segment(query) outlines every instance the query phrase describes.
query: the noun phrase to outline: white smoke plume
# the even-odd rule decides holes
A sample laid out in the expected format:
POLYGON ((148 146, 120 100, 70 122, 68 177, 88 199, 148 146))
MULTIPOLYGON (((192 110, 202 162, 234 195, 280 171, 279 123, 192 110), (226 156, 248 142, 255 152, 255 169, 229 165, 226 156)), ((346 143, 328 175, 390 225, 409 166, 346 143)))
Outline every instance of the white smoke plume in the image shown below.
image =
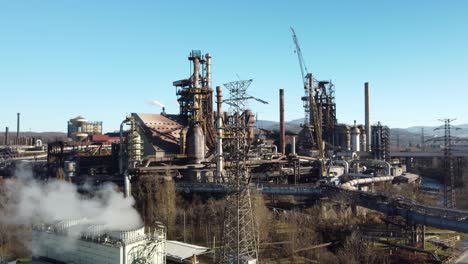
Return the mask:
POLYGON ((72 220, 85 219, 91 224, 97 224, 102 225, 108 230, 127 230, 136 228, 142 225, 141 217, 133 206, 135 202, 133 198, 124 198, 122 193, 117 192, 115 185, 110 183, 104 185, 91 197, 85 197, 77 192, 76 186, 68 182, 56 180, 50 180, 46 182, 40 182, 28 177, 26 172, 19 170, 17 180, 6 180, 5 186, 10 197, 10 202, 6 205, 8 214, 1 217, 0 221, 12 224, 21 224, 28 225, 32 224, 49 223, 62 220, 72 220))
POLYGON ((156 100, 147 100, 147 103, 151 105, 161 107, 165 107, 164 104, 163 104, 160 102, 156 100))

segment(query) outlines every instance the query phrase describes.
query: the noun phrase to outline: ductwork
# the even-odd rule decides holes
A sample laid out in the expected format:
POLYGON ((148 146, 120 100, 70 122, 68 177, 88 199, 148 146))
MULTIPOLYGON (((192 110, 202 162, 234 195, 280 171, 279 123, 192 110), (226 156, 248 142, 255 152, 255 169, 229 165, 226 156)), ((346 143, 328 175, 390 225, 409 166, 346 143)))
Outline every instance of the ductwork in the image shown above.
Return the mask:
POLYGON ((347 161, 343 160, 338 160, 334 161, 334 162, 339 165, 343 165, 345 169, 345 172, 343 173, 348 174, 349 172, 349 163, 347 161))
POLYGON ((386 161, 368 160, 353 160, 349 162, 350 166, 352 166, 355 164, 363 164, 380 165, 384 165, 386 168, 385 173, 387 176, 391 175, 391 167, 390 163, 386 162, 386 161))
POLYGON ((222 177, 224 169, 223 148, 223 140, 222 142, 223 134, 223 123, 222 100, 222 90, 221 86, 217 86, 216 88, 217 98, 217 119, 216 123, 217 133, 216 158, 216 180, 217 182, 221 182, 222 177))
POLYGON ((394 176, 382 176, 380 177, 367 178, 359 179, 352 180, 341 185, 339 186, 345 189, 351 190, 355 190, 359 188, 355 187, 358 185, 372 183, 388 181, 392 181, 394 178, 394 176))

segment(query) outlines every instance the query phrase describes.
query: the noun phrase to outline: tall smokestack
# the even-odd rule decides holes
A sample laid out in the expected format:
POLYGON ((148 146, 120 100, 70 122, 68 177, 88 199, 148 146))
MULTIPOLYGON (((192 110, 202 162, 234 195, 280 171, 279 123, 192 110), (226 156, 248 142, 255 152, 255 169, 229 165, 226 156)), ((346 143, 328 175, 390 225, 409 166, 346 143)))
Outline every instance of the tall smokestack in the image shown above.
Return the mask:
POLYGON ((280 99, 280 151, 284 156, 285 152, 285 129, 284 110, 284 89, 280 89, 279 91, 280 99))
POLYGON ((18 145, 20 142, 20 113, 17 113, 17 132, 16 139, 18 145))
POLYGON ((365 82, 365 123, 366 141, 367 139, 366 145, 367 145, 365 150, 363 151, 371 151, 371 130, 370 111, 370 95, 369 82, 365 82))
POLYGON ((216 88, 217 104, 217 121, 216 126, 217 130, 217 134, 216 157, 216 180, 217 182, 221 182, 224 168, 223 159, 223 148, 222 144, 223 132, 223 122, 222 101, 223 101, 222 96, 222 90, 221 86, 217 86, 216 88))
POLYGON ((4 145, 9 145, 9 127, 5 127, 5 132, 4 145))

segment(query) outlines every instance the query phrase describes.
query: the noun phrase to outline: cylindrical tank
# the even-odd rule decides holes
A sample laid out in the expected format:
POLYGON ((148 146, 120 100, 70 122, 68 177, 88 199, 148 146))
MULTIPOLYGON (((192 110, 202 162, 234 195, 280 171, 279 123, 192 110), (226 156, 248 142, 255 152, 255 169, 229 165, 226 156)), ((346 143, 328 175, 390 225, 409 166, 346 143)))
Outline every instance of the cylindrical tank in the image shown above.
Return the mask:
POLYGON ((205 137, 203 131, 203 130, 200 124, 196 123, 188 129, 187 134, 187 155, 190 161, 194 163, 200 163, 204 160, 205 152, 205 137))
POLYGON ((345 134, 346 148, 347 150, 351 150, 351 137, 350 130, 348 126, 346 126, 345 129, 345 134))
POLYGON ((187 128, 183 128, 180 133, 180 154, 184 155, 186 152, 186 142, 187 142, 186 138, 187 132, 187 128))
POLYGON ((295 136, 291 136, 291 155, 296 155, 296 138, 295 136))
POLYGON ((367 151, 366 141, 367 139, 365 127, 366 126, 360 125, 359 124, 358 128, 360 131, 360 150, 363 151, 367 151))
POLYGON ((354 151, 356 152, 360 151, 360 132, 359 128, 355 125, 355 126, 351 128, 351 139, 352 151, 354 151))

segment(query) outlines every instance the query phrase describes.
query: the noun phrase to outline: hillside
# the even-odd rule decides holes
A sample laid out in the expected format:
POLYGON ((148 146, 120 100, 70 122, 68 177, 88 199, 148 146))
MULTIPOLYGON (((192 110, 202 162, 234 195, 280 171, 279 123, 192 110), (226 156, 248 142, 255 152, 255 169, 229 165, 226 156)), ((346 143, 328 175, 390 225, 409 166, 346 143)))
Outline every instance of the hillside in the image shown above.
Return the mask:
MULTIPOLYGON (((443 130, 439 130, 433 131, 438 127, 420 126, 415 126, 407 128, 391 128, 391 142, 393 146, 399 145, 400 147, 404 147, 410 145, 415 145, 420 144, 422 140, 421 133, 421 129, 424 128, 424 139, 427 140, 432 137, 441 136, 443 135, 443 130)), ((257 120, 256 126, 259 128, 275 131, 279 131, 279 122, 273 121, 261 120, 257 120)), ((303 119, 294 119, 296 120, 287 121, 285 124, 286 131, 296 133, 300 131, 300 124, 303 124, 303 119)), ((468 124, 455 125, 460 130, 453 130, 452 135, 460 137, 468 137, 468 124)))

